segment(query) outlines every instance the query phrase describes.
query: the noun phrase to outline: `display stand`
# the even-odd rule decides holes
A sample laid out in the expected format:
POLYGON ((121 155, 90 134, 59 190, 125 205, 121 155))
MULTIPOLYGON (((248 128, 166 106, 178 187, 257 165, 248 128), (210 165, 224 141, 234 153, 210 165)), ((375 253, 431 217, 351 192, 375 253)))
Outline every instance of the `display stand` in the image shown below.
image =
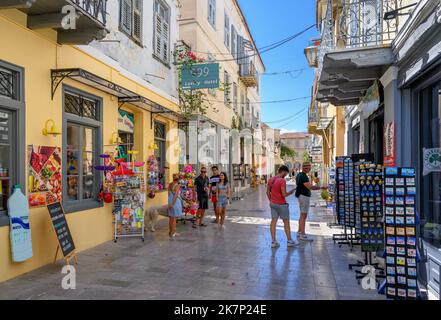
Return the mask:
POLYGON ((418 258, 416 227, 417 222, 416 211, 416 193, 415 172, 415 168, 394 168, 385 168, 384 172, 385 178, 385 214, 386 236, 386 246, 385 250, 386 258, 386 285, 385 289, 387 298, 404 300, 409 299, 413 300, 418 298, 417 270, 418 258))
POLYGON ((196 202, 197 196, 194 190, 194 185, 196 173, 191 165, 187 165, 184 169, 184 171, 180 173, 180 180, 179 182, 181 190, 181 196, 183 207, 184 212, 184 216, 176 220, 184 224, 188 221, 192 222, 196 222, 196 216, 198 207, 196 202))
POLYGON ((127 174, 115 174, 113 178, 114 188, 113 186, 114 208, 114 242, 117 242, 117 238, 128 237, 141 237, 142 241, 144 241, 144 217, 146 186, 146 176, 144 164, 142 166, 138 165, 133 162, 131 166, 134 170, 130 170, 127 166, 131 163, 120 164, 127 168, 120 169, 127 174))
POLYGON ((339 225, 343 226, 343 233, 333 234, 332 240, 341 247, 343 244, 352 247, 354 239, 354 234, 353 229, 354 225, 352 216, 354 211, 353 206, 354 197, 353 192, 353 169, 351 169, 350 165, 352 161, 350 157, 336 157, 336 209, 337 221, 339 225))
MULTIPOLYGON (((372 253, 383 250, 384 246, 384 234, 383 211, 383 166, 369 163, 358 164, 358 174, 360 189, 360 206, 361 222, 360 226, 361 240, 361 249, 365 254, 365 262, 358 261, 357 264, 350 265, 350 268, 357 267, 362 267, 366 265, 372 266, 378 271, 377 278, 384 278, 383 269, 378 266, 378 263, 373 263, 372 253)), ((362 279, 367 275, 356 269, 356 279, 362 279)))

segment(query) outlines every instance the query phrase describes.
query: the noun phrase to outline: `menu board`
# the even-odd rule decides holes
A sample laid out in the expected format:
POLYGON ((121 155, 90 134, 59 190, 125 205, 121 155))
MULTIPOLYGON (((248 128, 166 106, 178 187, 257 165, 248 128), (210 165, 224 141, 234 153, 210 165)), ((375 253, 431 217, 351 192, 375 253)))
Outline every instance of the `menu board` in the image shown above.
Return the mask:
POLYGON ((386 236, 386 294, 388 298, 399 299, 417 299, 417 250, 415 202, 416 202, 415 168, 400 168, 392 167, 384 169, 385 183, 385 214, 386 236))
POLYGON ((74 243, 66 220, 65 215, 63 208, 59 202, 57 202, 47 206, 51 219, 58 241, 64 257, 69 256, 75 249, 74 243))
POLYGON ((382 195, 383 187, 383 167, 380 165, 365 163, 367 164, 360 164, 358 176, 360 185, 360 194, 361 232, 361 248, 363 252, 375 252, 384 249, 384 233, 383 210, 383 199, 382 195))

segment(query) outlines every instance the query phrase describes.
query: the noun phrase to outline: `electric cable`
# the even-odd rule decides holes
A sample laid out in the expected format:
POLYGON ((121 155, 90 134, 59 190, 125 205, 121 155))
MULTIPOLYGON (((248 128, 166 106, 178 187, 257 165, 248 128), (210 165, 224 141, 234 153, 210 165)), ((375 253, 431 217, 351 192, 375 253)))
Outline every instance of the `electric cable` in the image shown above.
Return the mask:
MULTIPOLYGON (((284 103, 301 100, 308 99, 312 97, 310 96, 305 96, 303 97, 299 97, 290 99, 278 100, 267 101, 245 102, 237 102, 236 104, 240 105, 244 105, 248 104, 252 105, 253 104, 269 104, 284 103)), ((216 103, 214 102, 221 103, 225 103, 225 101, 223 100, 204 100, 207 102, 211 102, 216 103)))
MULTIPOLYGON (((316 26, 316 24, 314 24, 293 35, 289 37, 272 44, 266 46, 256 50, 255 53, 251 54, 247 56, 244 56, 231 59, 227 59, 219 60, 215 59, 208 61, 211 62, 227 62, 246 59, 253 57, 259 54, 265 53, 273 50, 293 40, 309 30, 316 26)), ((213 53, 193 51, 192 49, 192 52, 209 54, 213 53)), ((222 55, 227 55, 228 54, 219 53, 217 54, 222 55)), ((231 54, 230 52, 228 55, 231 54)))

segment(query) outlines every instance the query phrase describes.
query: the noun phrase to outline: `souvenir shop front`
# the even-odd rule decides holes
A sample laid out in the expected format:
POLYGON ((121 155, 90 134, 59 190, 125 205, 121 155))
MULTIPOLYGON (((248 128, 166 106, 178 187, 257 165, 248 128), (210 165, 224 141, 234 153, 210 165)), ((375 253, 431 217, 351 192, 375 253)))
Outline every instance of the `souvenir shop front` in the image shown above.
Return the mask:
MULTIPOLYGON (((111 160, 118 160, 141 177, 126 184, 137 191, 140 199, 145 198, 144 206, 167 203, 167 194, 159 190, 170 180, 171 174, 178 171, 178 162, 172 159, 178 151, 168 147, 175 145, 173 139, 168 140, 167 131, 177 128, 179 107, 176 102, 160 95, 126 77, 113 67, 99 61, 72 46, 60 46, 42 37, 33 36, 24 28, 19 28, 0 19, 0 28, 5 31, 3 40, 12 43, 17 39, 28 39, 23 47, 10 47, 6 50, 0 50, 0 272, 0 283, 53 262, 58 244, 47 206, 58 202, 62 205, 77 252, 84 250, 114 239, 115 199, 117 193, 106 190, 107 178, 113 170, 126 170, 111 160), (14 243, 10 239, 12 219, 8 215, 7 203, 13 188, 18 184, 29 206, 28 223, 21 224, 30 231, 29 243, 32 249, 32 256, 21 262, 13 261, 14 243), (154 195, 148 196, 149 186, 144 183, 145 189, 139 188, 146 179, 151 167, 155 170, 154 195), (34 52, 39 52, 43 59, 35 59, 34 52)), ((134 210, 134 214, 140 215, 140 210, 134 210)))
POLYGON ((440 46, 441 40, 440 17, 441 12, 436 10, 439 1, 421 1, 396 42, 393 49, 398 59, 396 77, 396 93, 399 104, 395 111, 397 158, 399 164, 412 166, 416 168, 416 179, 418 192, 416 209, 420 216, 421 223, 419 228, 420 242, 420 250, 424 259, 420 265, 419 274, 420 280, 434 297, 441 299, 441 53, 440 46), (415 38, 415 30, 421 30, 415 38))

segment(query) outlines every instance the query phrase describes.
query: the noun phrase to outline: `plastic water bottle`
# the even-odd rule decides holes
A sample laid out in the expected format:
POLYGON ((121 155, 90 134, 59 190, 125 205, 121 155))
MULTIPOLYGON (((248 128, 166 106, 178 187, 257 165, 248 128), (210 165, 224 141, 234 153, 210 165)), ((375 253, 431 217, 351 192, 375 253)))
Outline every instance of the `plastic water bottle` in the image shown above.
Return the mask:
POLYGON ((33 257, 31 233, 29 221, 29 205, 26 196, 23 194, 19 185, 15 185, 12 195, 8 198, 8 209, 10 220, 10 234, 12 257, 13 262, 21 262, 33 257))

